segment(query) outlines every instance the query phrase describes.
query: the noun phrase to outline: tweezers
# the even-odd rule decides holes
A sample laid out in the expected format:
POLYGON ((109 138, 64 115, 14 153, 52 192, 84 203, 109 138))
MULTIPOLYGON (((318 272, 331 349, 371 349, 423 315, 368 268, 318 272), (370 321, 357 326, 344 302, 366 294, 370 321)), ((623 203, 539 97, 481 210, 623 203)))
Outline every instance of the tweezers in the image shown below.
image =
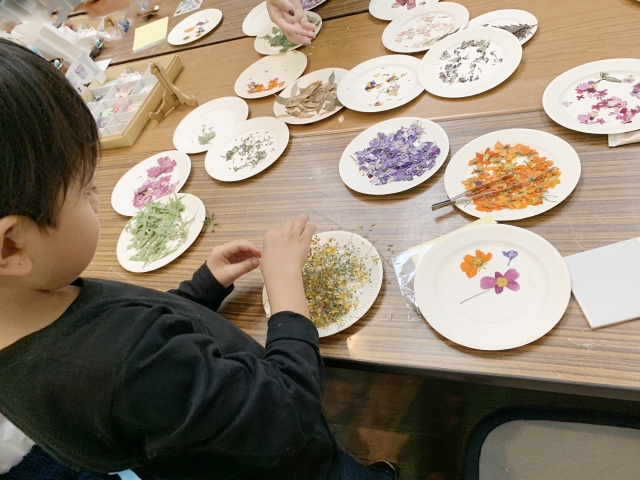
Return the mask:
POLYGON ((493 181, 468 190, 445 201, 434 204, 431 207, 433 211, 437 210, 446 206, 453 205, 460 199, 465 198, 471 200, 499 193, 521 185, 521 183, 515 184, 497 191, 490 191, 473 195, 469 195, 478 192, 496 183, 512 177, 513 173, 511 172, 493 181))

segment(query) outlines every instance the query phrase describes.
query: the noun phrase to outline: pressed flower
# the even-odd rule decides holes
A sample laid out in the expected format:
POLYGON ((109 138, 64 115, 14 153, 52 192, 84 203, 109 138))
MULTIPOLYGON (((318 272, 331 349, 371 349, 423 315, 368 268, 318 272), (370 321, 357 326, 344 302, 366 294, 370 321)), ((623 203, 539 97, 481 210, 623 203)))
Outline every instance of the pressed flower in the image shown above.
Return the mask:
POLYGON ((509 266, 512 260, 518 256, 518 252, 513 250, 509 250, 511 251, 502 251, 502 254, 509 259, 508 266, 509 266))
POLYGON ((486 254, 479 250, 475 250, 475 256, 469 254, 464 257, 463 261, 460 265, 461 270, 466 274, 468 278, 472 278, 477 274, 479 270, 485 268, 485 265, 491 260, 492 256, 491 252, 486 253, 486 254))
POLYGON ((513 173, 512 177, 494 184, 489 188, 496 193, 514 185, 521 185, 505 191, 473 200, 478 211, 490 212, 505 209, 523 209, 530 205, 539 205, 542 201, 543 195, 560 183, 560 170, 554 166, 554 162, 538 155, 537 151, 528 146, 521 144, 510 146, 497 142, 493 149, 488 149, 483 153, 476 153, 475 158, 469 162, 472 167, 472 176, 462 181, 466 190, 499 179, 508 173, 513 173))
POLYGON ((520 285, 515 281, 520 276, 516 269, 508 269, 504 274, 504 275, 499 272, 495 272, 495 277, 488 276, 482 277, 480 281, 480 287, 486 290, 492 288, 494 288, 496 294, 501 294, 505 287, 513 291, 519 291, 520 285))

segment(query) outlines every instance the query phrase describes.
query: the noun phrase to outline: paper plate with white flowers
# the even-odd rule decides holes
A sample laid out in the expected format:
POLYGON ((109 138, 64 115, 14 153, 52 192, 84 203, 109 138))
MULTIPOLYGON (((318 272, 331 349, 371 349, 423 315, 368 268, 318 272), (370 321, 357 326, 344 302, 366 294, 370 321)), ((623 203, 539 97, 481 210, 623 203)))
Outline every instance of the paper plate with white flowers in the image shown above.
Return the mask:
POLYGON ((510 77, 519 65, 522 57, 522 47, 517 38, 510 33, 496 28, 485 27, 459 31, 441 40, 429 50, 422 59, 419 71, 421 85, 430 93, 444 98, 458 98, 472 96, 489 90, 499 85, 510 77))
MULTIPOLYGON (((375 301, 380 291, 383 278, 383 268, 379 253, 369 241, 354 233, 343 231, 332 231, 315 234, 308 258, 303 270, 303 279, 311 317, 321 337, 332 335, 349 327, 365 315, 375 301), (328 290, 335 293, 329 295, 328 290)), ((272 313, 265 285, 262 296, 263 305, 268 316, 272 313)))
POLYGON ((340 159, 339 170, 343 182, 354 191, 372 195, 386 195, 408 190, 422 183, 432 176, 443 166, 449 151, 449 141, 446 132, 438 125, 430 120, 416 117, 402 117, 381 122, 360 133, 345 149, 340 159))
POLYGON ((415 8, 394 19, 385 29, 382 36, 383 46, 392 51, 402 53, 418 52, 428 50, 440 40, 456 32, 465 28, 469 19, 469 12, 464 6, 453 2, 441 2, 415 8))
POLYGON ((158 153, 144 160, 133 167, 122 176, 112 191, 111 200, 112 206, 117 213, 126 216, 133 216, 146 205, 163 197, 179 192, 188 179, 191 169, 191 162, 188 155, 179 151, 172 150, 158 153))
POLYGON ((439 0, 371 0, 369 4, 369 11, 371 15, 381 20, 391 21, 407 12, 408 12, 418 7, 433 4, 439 0))
POLYGON ((408 103, 420 95, 424 90, 420 84, 418 74, 420 67, 420 59, 407 55, 384 55, 361 63, 348 72, 338 86, 338 98, 343 105, 352 110, 363 112, 377 112, 384 111, 399 107, 408 103))
POLYGON ((580 132, 595 134, 615 134, 624 133, 640 129, 640 59, 610 59, 593 62, 576 67, 555 78, 547 87, 543 95, 543 106, 548 116, 562 126, 580 132))
POLYGON ((529 230, 506 225, 481 225, 457 231, 448 236, 446 242, 437 242, 424 256, 418 266, 414 282, 417 303, 424 318, 441 335, 451 341, 469 348, 484 350, 501 350, 519 347, 535 341, 550 331, 564 315, 570 298, 571 286, 568 269, 561 255, 549 242, 529 230))

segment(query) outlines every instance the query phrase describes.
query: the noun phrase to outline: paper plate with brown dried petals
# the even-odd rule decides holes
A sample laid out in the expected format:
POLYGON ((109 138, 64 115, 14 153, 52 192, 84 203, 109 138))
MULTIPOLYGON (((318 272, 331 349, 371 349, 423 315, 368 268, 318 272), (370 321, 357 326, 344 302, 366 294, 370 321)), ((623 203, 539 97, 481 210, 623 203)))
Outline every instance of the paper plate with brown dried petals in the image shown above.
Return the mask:
POLYGON ((291 86, 283 90, 280 95, 275 95, 274 114, 286 123, 299 125, 317 122, 334 114, 343 108, 337 97, 337 87, 339 82, 349 71, 338 68, 325 68, 308 74, 302 77, 291 86))

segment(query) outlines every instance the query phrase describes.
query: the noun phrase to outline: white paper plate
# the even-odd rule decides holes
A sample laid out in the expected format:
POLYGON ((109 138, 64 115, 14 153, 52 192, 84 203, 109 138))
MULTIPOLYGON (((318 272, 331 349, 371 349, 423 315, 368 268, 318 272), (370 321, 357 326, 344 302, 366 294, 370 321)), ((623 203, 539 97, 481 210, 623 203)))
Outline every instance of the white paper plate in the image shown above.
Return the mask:
MULTIPOLYGON (((277 25, 271 22, 271 23, 263 28, 256 37, 254 43, 254 47, 257 52, 264 55, 275 55, 280 53, 280 47, 272 47, 269 43, 267 39, 263 38, 268 34, 272 34, 272 30, 274 27, 278 28, 277 25)), ((316 36, 322 27, 322 20, 320 16, 314 12, 308 11, 306 15, 312 18, 316 24, 315 30, 316 36)), ((290 51, 295 50, 304 45, 299 44, 287 50, 290 51)))
POLYGON ((523 39, 518 41, 523 44, 533 37, 537 30, 538 26, 538 19, 532 14, 524 10, 512 9, 506 9, 502 10, 498 10, 486 13, 470 20, 467 26, 468 29, 483 27, 491 27, 498 28, 505 25, 514 25, 525 24, 534 26, 529 34, 523 39))
POLYGON ((408 55, 387 55, 366 61, 353 68, 342 80, 338 86, 338 98, 343 105, 352 110, 363 112, 377 112, 389 110, 406 104, 421 94, 423 89, 419 81, 418 74, 420 67, 420 60, 408 55))
POLYGON ((527 230, 507 225, 483 225, 457 231, 448 236, 446 242, 438 242, 425 254, 418 266, 414 282, 417 302, 425 319, 438 333, 456 343, 471 348, 483 350, 501 350, 519 347, 535 341, 550 331, 562 317, 567 307, 571 290, 569 272, 559 252, 543 238, 527 230), (521 286, 517 292, 506 288, 498 295, 493 287, 484 291, 480 286, 480 279, 485 276, 494 277, 496 272, 502 275, 511 267, 520 274, 516 281, 521 286), (474 256, 476 248, 484 253, 492 252, 492 259, 473 278, 469 278, 460 268, 466 254, 474 256), (516 251, 519 255, 510 261, 502 252, 516 251), (462 301, 481 292, 486 292, 463 303, 462 301))
POLYGON ((197 12, 181 21, 172 29, 167 38, 168 43, 172 45, 184 45, 196 41, 209 33, 222 21, 222 12, 217 9, 206 9, 197 12))
POLYGON ((252 99, 265 97, 281 91, 300 77, 304 71, 307 65, 307 55, 294 50, 285 53, 264 57, 254 63, 241 73, 235 83, 234 89, 236 94, 243 98, 252 99), (254 85, 263 85, 263 91, 258 91, 254 85), (269 85, 271 81, 273 85, 270 89, 269 85))
MULTIPOLYGON (((286 97, 290 96, 293 88, 296 84, 300 88, 304 88, 316 81, 320 80, 325 84, 333 72, 335 76, 334 82, 338 84, 349 71, 339 68, 326 68, 309 73, 302 77, 292 85, 284 89, 279 95, 286 97)), ((297 118, 288 114, 284 106, 274 101, 274 113, 276 117, 289 124, 299 125, 313 123, 324 119, 336 113, 344 107, 339 105, 333 112, 327 112, 308 118, 297 118)))
MULTIPOLYGON (((117 259, 121 266, 130 272, 139 273, 149 272, 165 266, 183 254, 193 243, 199 235, 203 227, 206 214, 205 206, 199 198, 189 194, 178 194, 179 197, 185 206, 185 210, 182 214, 182 218, 186 220, 193 218, 186 241, 174 252, 163 258, 148 264, 143 268, 144 262, 129 260, 136 253, 132 250, 127 250, 133 236, 124 229, 123 229, 117 244, 117 259)), ((163 197, 160 201, 165 203, 169 201, 172 197, 163 197)))
POLYGON ((248 104, 243 100, 236 97, 223 97, 205 103, 189 113, 180 123, 174 132, 173 141, 175 148, 186 153, 200 153, 208 150, 213 139, 204 145, 199 142, 198 137, 202 135, 203 128, 207 133, 212 127, 217 136, 223 134, 235 125, 247 119, 248 115, 248 104))
POLYGON ((140 210, 133 205, 135 190, 142 186, 149 178, 147 172, 150 168, 158 166, 157 160, 163 157, 167 156, 176 161, 177 164, 172 172, 160 176, 171 175, 171 182, 176 184, 174 191, 171 193, 177 193, 184 185, 189 176, 191 169, 191 162, 188 155, 179 151, 172 150, 162 152, 149 157, 133 167, 121 177, 112 191, 111 202, 112 206, 117 213, 126 216, 133 216, 140 210))
POLYGON ((588 63, 569 70, 554 79, 547 87, 543 95, 543 106, 548 116, 562 126, 580 132, 595 134, 613 134, 624 133, 640 129, 640 59, 609 59, 588 63), (602 108, 598 111, 591 108, 605 100, 609 100, 613 97, 618 97, 627 104, 627 118, 616 119, 616 102, 609 103, 613 108, 602 108), (625 81, 621 83, 601 80, 592 92, 586 91, 580 94, 576 89, 580 85, 598 81, 602 72, 606 72, 610 76, 625 81), (638 112, 631 118, 631 110, 638 112), (596 113, 596 117, 591 117, 592 111, 596 113), (606 90, 606 94, 597 93, 606 90), (582 120, 577 117, 584 114, 582 120), (605 123, 596 123, 599 119, 605 123), (633 76, 633 81, 630 80, 629 76, 633 76), (585 98, 579 99, 579 95, 585 98))
POLYGON ((271 23, 266 4, 266 2, 262 2, 252 9, 243 21, 242 29, 246 36, 257 36, 262 29, 267 25, 271 23))
MULTIPOLYGON (((369 10, 372 16, 382 20, 391 21, 405 13, 413 10, 408 10, 406 6, 394 8, 391 6, 395 4, 395 0, 371 0, 369 6, 369 10)), ((416 0, 416 8, 426 5, 433 4, 439 0, 416 0)))
MULTIPOLYGON (((358 306, 350 311, 339 321, 327 327, 318 328, 319 337, 325 337, 339 332, 346 329, 364 316, 373 304, 378 295, 382 285, 383 275, 382 259, 373 245, 368 241, 357 234, 343 231, 332 231, 315 234, 320 244, 327 243, 329 238, 335 239, 343 247, 350 244, 358 251, 358 257, 363 260, 364 265, 371 270, 370 278, 371 282, 356 291, 356 296, 359 300, 358 306), (378 257, 377 261, 373 260, 378 257)), ((262 299, 266 314, 270 317, 270 311, 269 300, 267 294, 266 287, 263 287, 262 299)))
MULTIPOLYGON (((462 182, 471 176, 472 168, 468 162, 475 157, 476 152, 484 152, 487 147, 493 149, 497 141, 507 144, 514 145, 520 143, 538 151, 539 156, 554 161, 554 165, 560 168, 561 172, 560 183, 547 193, 552 200, 545 200, 541 205, 533 206, 528 206, 524 209, 502 210, 490 212, 496 221, 506 221, 517 220, 531 217, 547 211, 559 204, 574 190, 579 180, 581 172, 581 164, 578 154, 567 142, 556 136, 542 131, 530 129, 508 129, 490 133, 479 137, 473 140, 460 149, 452 158, 447 166, 444 176, 444 184, 447 194, 450 198, 463 192, 464 188, 462 182)), ((459 202, 456 206, 465 212, 476 217, 482 217, 488 213, 478 211, 473 201, 466 204, 459 202)))
POLYGON ((385 29, 382 36, 382 40, 385 47, 393 52, 407 53, 418 52, 427 50, 437 43, 437 39, 446 35, 450 35, 455 31, 464 29, 469 19, 469 12, 464 6, 451 2, 441 2, 415 8, 394 19, 385 29))
MULTIPOLYGON (((428 92, 441 97, 452 98, 458 98, 472 96, 489 90, 505 81, 517 68, 522 58, 522 47, 516 37, 510 33, 497 28, 486 27, 460 31, 443 39, 431 48, 423 58, 420 67, 420 82, 428 92), (474 81, 461 83, 457 80, 451 84, 441 79, 439 75, 445 75, 445 67, 449 63, 446 59, 442 59, 442 55, 454 55, 453 51, 463 43, 472 40, 478 41, 482 40, 491 42, 485 56, 490 60, 478 67, 481 71, 475 75, 478 79, 474 81), (489 52, 495 52, 495 56, 489 52)), ((473 47, 469 47, 463 52, 470 52, 467 60, 463 61, 458 70, 459 77, 469 77, 470 67, 471 62, 481 55, 473 47)))
POLYGON ((289 138, 289 131, 287 125, 282 121, 272 117, 258 117, 243 122, 235 126, 224 134, 215 138, 210 147, 205 158, 205 167, 209 175, 215 179, 228 182, 243 180, 262 172, 275 162, 282 154, 287 146, 289 138), (264 145, 264 150, 267 154, 266 158, 252 168, 247 166, 235 172, 230 163, 225 160, 224 155, 231 149, 240 144, 242 140, 251 135, 264 139, 270 137, 271 145, 264 145))
POLYGON ((435 174, 445 162, 449 151, 449 141, 446 132, 438 125, 430 120, 417 117, 402 117, 381 122, 367 129, 354 138, 346 148, 341 157, 339 165, 340 176, 345 184, 351 189, 361 193, 373 195, 384 195, 396 193, 408 190, 422 183, 435 174), (433 141, 441 149, 435 160, 435 165, 420 176, 410 181, 402 181, 392 182, 385 185, 373 185, 364 175, 359 172, 357 163, 352 156, 355 152, 363 150, 369 147, 369 142, 376 137, 379 132, 391 135, 403 127, 408 127, 416 121, 420 122, 424 130, 422 138, 426 141, 433 141))

